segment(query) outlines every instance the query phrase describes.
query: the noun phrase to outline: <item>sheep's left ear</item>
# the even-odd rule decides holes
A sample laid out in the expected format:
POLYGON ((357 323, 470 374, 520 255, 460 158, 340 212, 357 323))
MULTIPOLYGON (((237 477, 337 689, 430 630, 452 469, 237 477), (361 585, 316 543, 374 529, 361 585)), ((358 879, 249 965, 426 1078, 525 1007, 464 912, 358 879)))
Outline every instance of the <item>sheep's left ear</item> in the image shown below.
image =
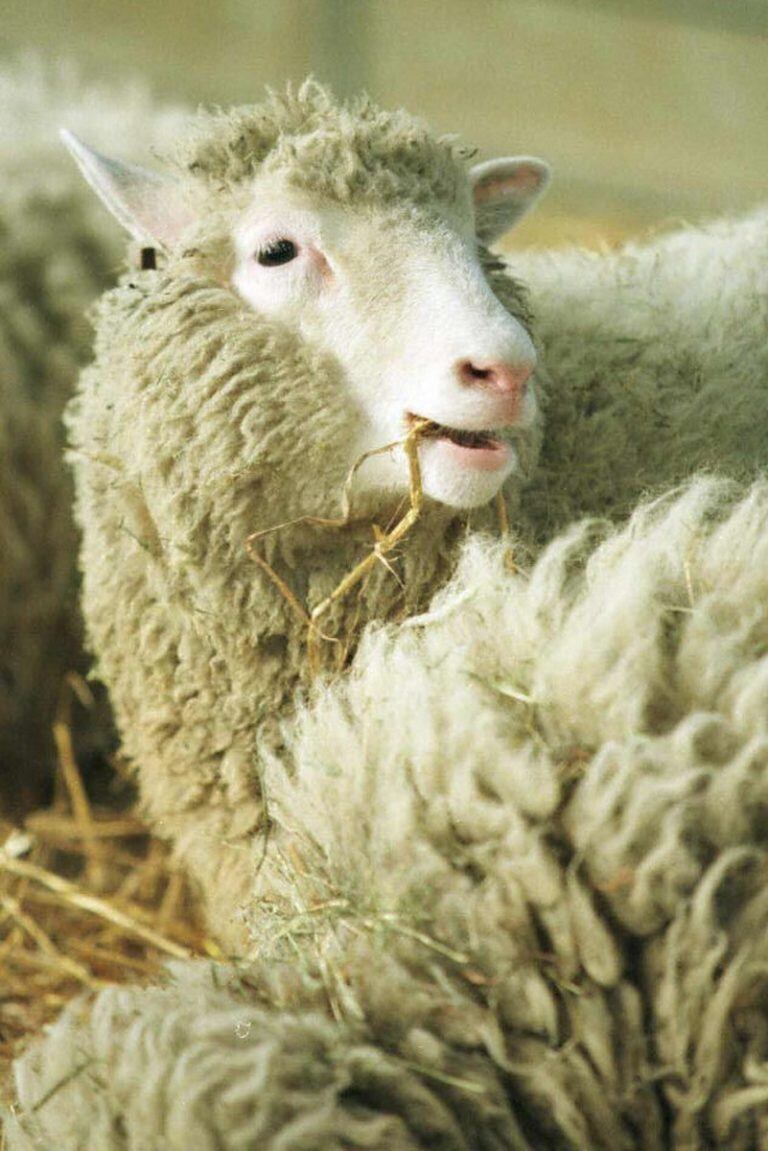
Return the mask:
POLYGON ((470 172, 475 206, 477 235, 484 242, 491 242, 512 228, 533 205, 549 185, 551 175, 549 167, 544 161, 534 157, 523 156, 491 160, 473 166, 470 172))
POLYGON ((109 158, 98 153, 69 131, 62 129, 60 133, 63 142, 73 156, 84 177, 120 224, 140 243, 152 246, 171 247, 194 219, 194 215, 184 201, 180 185, 173 179, 138 166, 109 158))

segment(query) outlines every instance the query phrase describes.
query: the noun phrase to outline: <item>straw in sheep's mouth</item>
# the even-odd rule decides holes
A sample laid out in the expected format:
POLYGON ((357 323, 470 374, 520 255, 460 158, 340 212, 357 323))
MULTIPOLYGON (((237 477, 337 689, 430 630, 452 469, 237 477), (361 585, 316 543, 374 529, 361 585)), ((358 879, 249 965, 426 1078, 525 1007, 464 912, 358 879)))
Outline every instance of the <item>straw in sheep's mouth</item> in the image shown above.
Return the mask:
MULTIPOLYGON (((339 669, 345 664, 349 646, 322 631, 318 622, 335 603, 360 584, 376 562, 382 562, 389 571, 393 571, 388 557, 421 517, 423 494, 418 448, 423 437, 452 438, 463 446, 475 446, 493 450, 502 448, 502 441, 494 440, 486 432, 470 432, 451 428, 406 412, 407 433, 404 439, 366 452, 355 462, 348 475, 342 496, 342 516, 338 518, 303 516, 284 524, 252 533, 244 542, 247 552, 277 588, 292 609, 308 627, 308 643, 311 667, 317 668, 317 640, 323 639, 337 646, 339 669), (342 528, 351 522, 350 487, 356 473, 367 459, 390 451, 401 445, 408 461, 410 494, 410 505, 396 523, 385 529, 373 523, 374 546, 362 560, 347 574, 330 594, 310 611, 300 601, 288 585, 254 548, 256 541, 282 528, 304 523, 333 528, 342 528)), ((496 497, 496 504, 502 535, 509 535, 509 524, 503 496, 499 490, 496 497)), ((517 570, 510 552, 509 570, 517 570)))
POLYGON ((421 426, 420 435, 424 438, 445 438, 461 446, 471 448, 493 448, 498 446, 501 441, 488 430, 473 431, 449 427, 409 412, 406 415, 406 423, 409 428, 414 427, 418 422, 421 426))

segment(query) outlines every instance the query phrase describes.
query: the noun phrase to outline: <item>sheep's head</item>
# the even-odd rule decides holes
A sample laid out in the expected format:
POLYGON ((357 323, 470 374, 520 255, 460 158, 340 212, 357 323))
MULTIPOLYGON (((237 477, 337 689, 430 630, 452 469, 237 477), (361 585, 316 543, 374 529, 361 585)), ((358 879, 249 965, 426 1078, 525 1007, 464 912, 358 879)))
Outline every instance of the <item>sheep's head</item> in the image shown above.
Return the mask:
MULTIPOLYGON (((361 454, 402 438, 418 416, 433 422, 419 451, 425 495, 452 507, 471 508, 490 501, 519 464, 514 441, 538 422, 538 407, 532 375, 536 359, 522 290, 487 254, 486 246, 526 212, 549 181, 546 165, 528 156, 469 165, 467 152, 449 139, 437 139, 405 113, 383 113, 365 100, 351 107, 337 106, 320 86, 308 83, 296 94, 272 98, 264 105, 206 117, 176 158, 180 175, 160 176, 98 156, 72 137, 66 140, 87 177, 122 224, 142 243, 172 252, 195 245, 204 233, 218 278, 261 318, 287 327, 312 346, 334 358, 359 418, 346 463, 349 467, 361 454)), ((372 459, 359 474, 355 496, 371 503, 408 486, 404 453, 395 450, 372 459)))

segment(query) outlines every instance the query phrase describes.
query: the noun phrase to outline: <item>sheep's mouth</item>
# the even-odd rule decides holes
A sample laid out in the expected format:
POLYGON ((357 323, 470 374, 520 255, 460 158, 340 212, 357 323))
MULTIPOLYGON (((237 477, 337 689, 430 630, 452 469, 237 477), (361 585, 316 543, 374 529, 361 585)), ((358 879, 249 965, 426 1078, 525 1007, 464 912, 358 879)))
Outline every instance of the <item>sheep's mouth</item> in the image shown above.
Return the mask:
POLYGON ((409 412, 406 416, 406 423, 410 431, 417 423, 420 427, 420 435, 425 438, 440 439, 446 439, 461 447, 473 449, 492 449, 501 448, 505 443, 490 431, 482 430, 478 431, 455 428, 441 424, 409 412))

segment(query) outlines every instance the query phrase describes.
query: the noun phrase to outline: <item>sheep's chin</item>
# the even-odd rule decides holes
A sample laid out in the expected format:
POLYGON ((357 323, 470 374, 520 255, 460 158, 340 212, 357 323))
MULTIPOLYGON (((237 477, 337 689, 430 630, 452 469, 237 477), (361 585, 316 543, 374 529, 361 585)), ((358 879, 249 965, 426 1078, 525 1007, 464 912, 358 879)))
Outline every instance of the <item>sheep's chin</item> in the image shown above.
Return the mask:
POLYGON ((423 492, 429 498, 450 507, 466 510, 481 506, 491 501, 498 493, 506 479, 516 470, 518 461, 514 449, 510 448, 505 464, 493 470, 480 470, 465 467, 455 461, 444 449, 445 445, 440 441, 424 441, 419 448, 423 492))
MULTIPOLYGON (((513 446, 509 445, 503 466, 489 470, 469 466, 451 451, 443 438, 424 438, 418 448, 423 493, 431 502, 459 510, 468 510, 485 505, 493 500, 508 477, 517 471, 519 466, 518 456, 513 446)), ((380 454, 368 444, 358 443, 352 457, 359 460, 367 453, 371 453, 357 472, 351 489, 353 513, 357 516, 375 516, 387 509, 393 514, 402 507, 409 490, 407 462, 403 451, 388 451, 380 454)), ((397 438, 397 430, 389 429, 370 439, 374 445, 397 438)))

